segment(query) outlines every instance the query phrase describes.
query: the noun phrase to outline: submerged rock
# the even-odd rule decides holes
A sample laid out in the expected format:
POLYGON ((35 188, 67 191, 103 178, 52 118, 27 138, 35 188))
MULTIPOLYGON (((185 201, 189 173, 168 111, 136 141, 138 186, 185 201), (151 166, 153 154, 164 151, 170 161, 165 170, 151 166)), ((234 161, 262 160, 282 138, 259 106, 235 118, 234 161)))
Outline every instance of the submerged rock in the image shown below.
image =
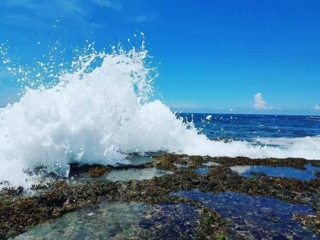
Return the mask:
POLYGON ((320 215, 309 215, 295 214, 294 217, 294 219, 298 220, 307 228, 319 234, 320 234, 320 215))

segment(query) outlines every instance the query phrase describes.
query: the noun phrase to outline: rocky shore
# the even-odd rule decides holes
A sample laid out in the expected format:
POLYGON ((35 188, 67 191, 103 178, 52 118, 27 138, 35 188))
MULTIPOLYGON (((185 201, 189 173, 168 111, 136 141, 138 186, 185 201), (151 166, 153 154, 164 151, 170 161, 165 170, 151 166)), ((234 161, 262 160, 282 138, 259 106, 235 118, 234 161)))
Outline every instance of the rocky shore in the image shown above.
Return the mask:
MULTIPOLYGON (((301 170, 306 170, 306 164, 315 167, 320 167, 320 161, 311 161, 303 159, 252 159, 240 157, 236 158, 191 156, 171 154, 167 154, 153 158, 152 161, 138 165, 119 166, 117 167, 96 165, 92 166, 85 166, 71 165, 71 172, 84 173, 97 180, 87 181, 78 185, 72 185, 65 179, 58 178, 49 185, 40 185, 34 186, 35 191, 41 191, 34 196, 25 196, 22 189, 3 189, 0 193, 0 239, 9 239, 28 231, 39 224, 51 221, 67 213, 89 206, 97 205, 106 201, 131 203, 129 202, 143 203, 151 206, 166 203, 179 206, 182 204, 195 207, 198 217, 199 224, 194 226, 194 232, 188 239, 231 239, 235 237, 239 239, 247 239, 257 236, 263 232, 254 233, 240 229, 231 224, 233 220, 225 217, 220 212, 206 204, 204 200, 206 194, 235 193, 250 197, 258 196, 283 202, 287 204, 301 204, 311 208, 312 214, 293 213, 291 217, 293 221, 299 221, 305 230, 309 232, 316 239, 320 239, 320 175, 319 171, 314 170, 315 178, 308 180, 299 180, 294 177, 287 178, 272 176, 262 172, 252 172, 252 177, 246 177, 232 170, 232 167, 249 166, 288 167, 301 170), (114 171, 130 169, 150 169, 151 167, 172 173, 144 180, 112 181, 101 179, 114 171), (195 191, 201 197, 197 199, 177 194, 180 190, 185 193, 189 191, 195 191)), ((279 224, 284 224, 280 218, 271 214, 267 220, 274 225, 279 224)), ((151 239, 163 239, 166 235, 164 227, 154 230, 159 232, 151 239)), ((139 239, 133 236, 118 239, 139 239)), ((272 239, 272 236, 267 234, 267 238, 272 239)), ((283 209, 274 209, 279 212, 283 209)), ((149 238, 146 232, 145 239, 149 238)), ((300 239, 305 239, 302 235, 300 239)))

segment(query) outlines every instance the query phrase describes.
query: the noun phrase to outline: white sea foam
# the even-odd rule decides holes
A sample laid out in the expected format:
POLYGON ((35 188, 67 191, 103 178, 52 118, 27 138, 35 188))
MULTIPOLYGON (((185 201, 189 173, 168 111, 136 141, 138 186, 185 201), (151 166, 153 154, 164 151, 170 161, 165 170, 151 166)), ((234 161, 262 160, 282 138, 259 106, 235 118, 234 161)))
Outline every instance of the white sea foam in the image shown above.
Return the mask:
POLYGON ((310 141, 302 142, 297 141, 296 144, 279 147, 274 147, 262 145, 257 146, 245 141, 235 141, 226 143, 222 142, 214 142, 202 139, 200 137, 195 138, 193 143, 188 142, 184 148, 184 152, 188 154, 194 154, 216 156, 228 156, 232 157, 241 156, 253 158, 267 158, 272 157, 283 158, 294 157, 298 158, 315 159, 320 159, 320 155, 319 140, 315 137, 309 137, 310 141), (313 141, 312 145, 308 144, 313 141))
POLYGON ((309 146, 309 150, 311 150, 315 149, 320 150, 320 136, 310 137, 306 136, 308 137, 287 138, 286 137, 274 138, 257 138, 256 141, 262 144, 270 145, 270 144, 282 146, 287 147, 293 146, 297 147, 308 148, 309 146))
MULTIPOLYGON (((109 164, 127 163, 125 154, 163 151, 214 156, 244 156, 256 158, 275 157, 302 157, 312 159, 320 159, 319 138, 311 138, 288 146, 284 149, 277 148, 252 146, 247 142, 234 141, 229 143, 211 141, 204 135, 200 135, 191 123, 186 124, 173 113, 159 100, 151 101, 153 73, 146 65, 147 52, 143 47, 138 51, 134 49, 127 52, 120 50, 108 54, 104 52, 95 52, 82 57, 72 65, 74 70, 60 74, 58 83, 50 87, 41 86, 34 90, 27 88, 19 101, 0 110, 0 182, 7 181, 13 186, 21 186, 28 188, 36 181, 26 174, 25 170, 41 165, 48 166, 51 171, 67 176, 70 162, 109 164), (315 141, 315 145, 309 146, 310 141, 315 141)), ((37 79, 29 79, 28 82, 37 82, 37 79)))

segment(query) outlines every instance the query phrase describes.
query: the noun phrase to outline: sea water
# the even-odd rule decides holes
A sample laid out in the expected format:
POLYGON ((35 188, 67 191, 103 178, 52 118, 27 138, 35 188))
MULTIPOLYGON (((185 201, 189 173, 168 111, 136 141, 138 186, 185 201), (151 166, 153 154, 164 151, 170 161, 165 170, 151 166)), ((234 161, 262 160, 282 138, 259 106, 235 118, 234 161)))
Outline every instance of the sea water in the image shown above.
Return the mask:
POLYGON ((260 196, 251 196, 241 193, 226 192, 216 193, 207 193, 195 190, 190 191, 179 191, 171 195, 174 196, 182 196, 182 197, 194 200, 199 201, 207 207, 213 209, 219 213, 225 218, 230 220, 227 222, 228 227, 227 234, 230 239, 319 239, 319 236, 307 230, 296 220, 292 218, 293 214, 314 214, 313 210, 310 206, 299 204, 290 204, 273 198, 260 196))
POLYGON ((275 157, 279 158, 296 157, 320 160, 320 120, 316 117, 304 116, 300 117, 251 115, 183 114, 174 113, 161 101, 155 98, 153 82, 158 73, 149 63, 149 56, 143 42, 142 46, 126 50, 120 47, 112 47, 110 51, 104 50, 98 51, 89 46, 84 52, 78 51, 71 63, 52 61, 48 63, 38 62, 38 67, 25 70, 11 59, 4 46, 0 48, 4 62, 11 71, 17 71, 22 77, 16 79, 22 86, 19 100, 0 109, 0 188, 7 186, 17 187, 22 186, 27 189, 38 181, 38 176, 33 176, 27 173, 38 166, 45 166, 49 170, 63 176, 69 176, 69 163, 92 164, 106 164, 113 165, 129 163, 128 156, 133 154, 144 155, 150 152, 171 152, 198 155, 261 158, 275 157))

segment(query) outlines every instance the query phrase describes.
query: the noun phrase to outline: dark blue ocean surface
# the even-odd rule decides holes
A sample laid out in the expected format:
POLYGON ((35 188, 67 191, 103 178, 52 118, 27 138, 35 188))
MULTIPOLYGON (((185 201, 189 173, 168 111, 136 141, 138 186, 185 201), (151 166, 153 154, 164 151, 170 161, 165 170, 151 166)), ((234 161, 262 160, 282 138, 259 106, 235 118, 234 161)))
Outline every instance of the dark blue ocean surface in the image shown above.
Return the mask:
POLYGON ((181 113, 178 115, 189 121, 193 120, 196 127, 210 139, 214 140, 217 139, 229 139, 236 140, 255 141, 259 138, 290 138, 313 137, 320 136, 320 117, 308 116, 295 116, 273 115, 256 115, 234 114, 198 114, 200 113, 192 114, 181 113))

